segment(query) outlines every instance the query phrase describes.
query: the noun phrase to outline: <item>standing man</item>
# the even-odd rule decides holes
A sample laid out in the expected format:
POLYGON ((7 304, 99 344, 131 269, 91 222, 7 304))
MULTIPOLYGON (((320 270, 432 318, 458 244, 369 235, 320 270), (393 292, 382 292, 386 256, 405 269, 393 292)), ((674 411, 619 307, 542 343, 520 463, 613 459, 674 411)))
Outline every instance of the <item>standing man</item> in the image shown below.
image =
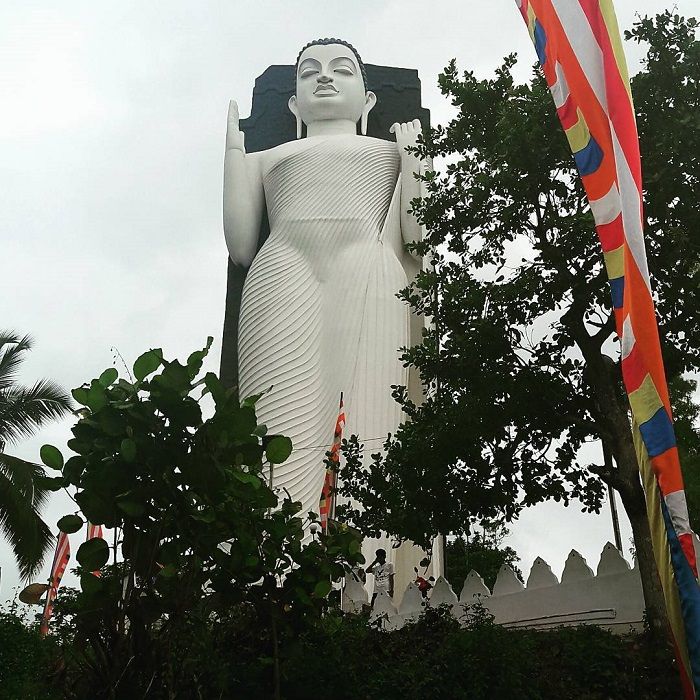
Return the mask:
POLYGON ((385 591, 392 599, 394 592, 394 567, 392 563, 386 561, 386 551, 380 548, 376 550, 375 559, 365 571, 374 575, 375 579, 374 584, 374 592, 372 598, 372 605, 379 591, 385 591))

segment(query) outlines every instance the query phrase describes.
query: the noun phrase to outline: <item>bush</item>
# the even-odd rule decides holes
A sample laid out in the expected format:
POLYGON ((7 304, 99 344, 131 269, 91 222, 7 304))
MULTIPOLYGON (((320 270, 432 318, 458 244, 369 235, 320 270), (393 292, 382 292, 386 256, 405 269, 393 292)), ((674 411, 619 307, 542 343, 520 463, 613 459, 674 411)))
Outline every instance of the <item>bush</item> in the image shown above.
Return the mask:
POLYGON ((292 700, 308 698, 312 688, 320 689, 337 700, 390 700, 411 697, 443 697, 452 699, 497 700, 508 698, 547 700, 593 700, 633 698, 637 700, 680 697, 676 671, 666 665, 645 635, 618 636, 593 626, 540 631, 503 628, 480 616, 464 630, 445 612, 429 610, 419 622, 397 631, 385 632, 368 626, 365 618, 327 617, 303 638, 294 653, 286 659, 283 668, 285 699, 292 700))
POLYGON ((54 668, 57 649, 51 640, 41 640, 38 631, 38 625, 31 623, 24 617, 18 614, 14 606, 10 606, 7 610, 0 610, 0 699, 5 700, 41 700, 55 697, 51 690, 48 679, 54 668))

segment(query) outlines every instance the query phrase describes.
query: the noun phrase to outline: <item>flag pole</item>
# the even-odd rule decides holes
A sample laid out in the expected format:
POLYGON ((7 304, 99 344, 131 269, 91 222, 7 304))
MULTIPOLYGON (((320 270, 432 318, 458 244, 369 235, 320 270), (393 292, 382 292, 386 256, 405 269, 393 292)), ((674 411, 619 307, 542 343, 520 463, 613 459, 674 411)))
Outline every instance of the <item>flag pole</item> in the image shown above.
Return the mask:
MULTIPOLYGON (((619 520, 614 489, 612 485, 608 483, 608 492, 615 544, 618 550, 622 554, 622 543, 619 520)), ((610 473, 614 467, 612 456, 609 449, 606 445, 604 441, 601 441, 602 445, 605 469, 610 473)))

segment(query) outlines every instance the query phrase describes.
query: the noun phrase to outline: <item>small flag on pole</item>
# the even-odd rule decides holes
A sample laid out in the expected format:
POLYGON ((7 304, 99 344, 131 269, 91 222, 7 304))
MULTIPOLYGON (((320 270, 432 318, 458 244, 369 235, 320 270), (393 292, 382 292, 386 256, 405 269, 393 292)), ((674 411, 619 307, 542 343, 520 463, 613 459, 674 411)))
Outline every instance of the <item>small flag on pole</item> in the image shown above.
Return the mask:
POLYGON ((330 460, 333 466, 327 466, 319 506, 320 522, 324 532, 328 532, 328 526, 329 520, 335 517, 335 490, 337 474, 337 470, 340 460, 340 447, 342 439, 342 435, 346 420, 344 410, 343 395, 341 392, 338 416, 336 422, 334 433, 333 442, 330 451, 330 460))
POLYGON ((52 614, 54 601, 64 573, 67 567, 70 556, 70 545, 67 533, 60 532, 58 536, 57 544, 50 577, 50 586, 47 592, 47 596, 40 626, 40 636, 45 637, 48 631, 49 620, 52 614))

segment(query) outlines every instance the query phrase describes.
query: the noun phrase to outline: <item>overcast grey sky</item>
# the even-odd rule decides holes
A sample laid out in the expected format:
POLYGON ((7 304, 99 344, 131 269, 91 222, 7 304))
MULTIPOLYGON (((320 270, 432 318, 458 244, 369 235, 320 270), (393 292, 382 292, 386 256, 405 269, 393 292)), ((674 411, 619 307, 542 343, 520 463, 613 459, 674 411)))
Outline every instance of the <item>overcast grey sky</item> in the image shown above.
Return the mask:
MULTIPOLYGON (((0 327, 32 334, 36 343, 22 375, 27 383, 45 375, 72 389, 113 364, 113 346, 131 363, 147 347, 163 347, 166 357, 182 357, 203 345, 208 334, 216 338, 209 365, 217 371, 225 296, 226 253, 221 224, 222 160, 228 99, 238 99, 243 117, 248 114, 254 80, 268 65, 293 62, 301 45, 320 36, 341 36, 354 44, 368 63, 417 68, 422 81, 424 105, 432 110, 433 123, 445 122, 452 112, 436 88, 436 76, 450 58, 481 76, 488 76, 507 52, 520 53, 519 76, 526 78, 536 57, 513 0, 323 0, 119 2, 39 2, 6 0, 0 7, 0 230, 3 289, 0 295, 0 327)), ((509 542, 520 553, 526 574, 535 556, 542 555, 560 575, 568 550, 578 548, 595 569, 602 546, 612 537, 608 510, 599 517, 581 515, 576 509, 547 504, 529 510, 513 527, 509 542)), ((66 420, 13 449, 17 455, 38 461, 39 445, 48 442, 64 448, 71 422, 66 420)), ((636 12, 652 14, 670 5, 660 0, 616 0, 620 25, 629 28, 636 12)), ((17 582, 16 567, 5 542, 0 540, 1 600, 12 596, 17 582)), ((72 509, 68 499, 56 496, 45 513, 49 524, 72 509)), ((677 0, 678 12, 698 15, 697 0, 677 0)), ((627 45, 632 72, 638 68, 641 48, 627 45)), ((72 536, 74 553, 82 535, 72 536)))

